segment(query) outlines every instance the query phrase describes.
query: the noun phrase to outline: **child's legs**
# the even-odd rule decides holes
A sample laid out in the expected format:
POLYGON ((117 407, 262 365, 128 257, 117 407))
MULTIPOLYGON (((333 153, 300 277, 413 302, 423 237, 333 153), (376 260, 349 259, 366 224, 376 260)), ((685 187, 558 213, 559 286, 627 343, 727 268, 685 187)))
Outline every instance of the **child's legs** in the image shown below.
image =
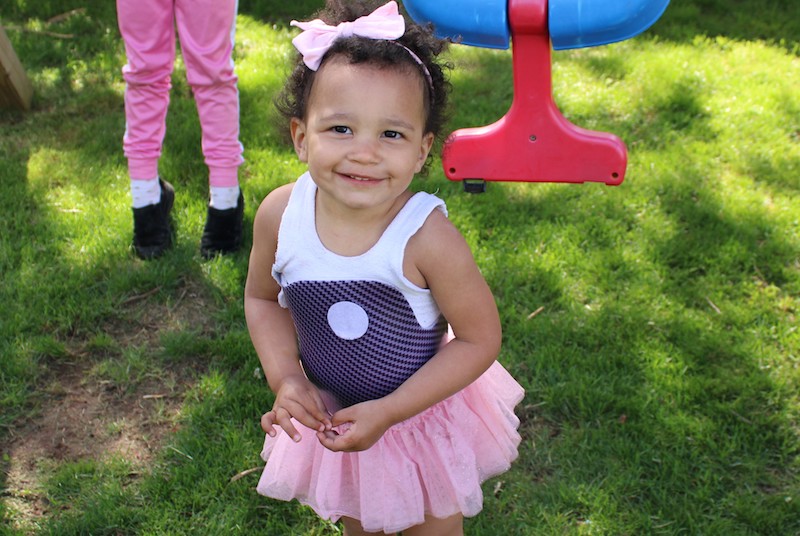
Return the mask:
MULTIPOLYGON (((402 536, 463 536, 463 517, 460 513, 443 519, 427 516, 423 524, 411 527, 402 531, 402 536)), ((345 528, 344 536, 365 536, 385 533, 381 532, 377 533, 367 532, 363 530, 359 521, 351 518, 341 517, 345 528)))
POLYGON ((426 516, 426 521, 422 524, 406 529, 402 533, 403 536, 463 536, 463 517, 460 513, 443 519, 426 516))
POLYGON ((363 530, 359 521, 355 519, 346 517, 341 518, 345 528, 344 532, 344 536, 365 536, 384 535, 388 533, 382 532, 367 532, 363 530))
POLYGON ((157 163, 160 156, 166 127, 165 121, 169 103, 170 79, 175 57, 175 38, 172 0, 117 0, 117 9, 119 28, 125 44, 127 63, 123 68, 123 76, 126 82, 125 99, 126 129, 123 141, 124 154, 128 159, 131 179, 151 179, 157 177, 157 163))
POLYGON ((239 140, 239 100, 237 83, 232 56, 237 6, 237 0, 176 0, 176 18, 181 49, 187 70, 187 78, 193 90, 202 130, 202 147, 206 163, 209 168, 209 181, 211 186, 228 187, 238 186, 238 168, 242 161, 242 146, 239 140))

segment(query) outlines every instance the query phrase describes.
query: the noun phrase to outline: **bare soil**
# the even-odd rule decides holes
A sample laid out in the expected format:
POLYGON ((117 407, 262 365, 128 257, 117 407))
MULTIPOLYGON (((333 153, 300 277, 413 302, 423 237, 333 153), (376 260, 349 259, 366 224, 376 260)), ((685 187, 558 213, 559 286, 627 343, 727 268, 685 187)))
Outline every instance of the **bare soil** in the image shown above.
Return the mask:
MULTIPOLYGON (((6 474, 6 502, 15 513, 14 523, 19 530, 33 529, 50 511, 51 507, 44 494, 42 484, 48 472, 60 463, 84 459, 97 460, 120 456, 130 462, 134 471, 144 472, 164 445, 165 438, 176 429, 184 395, 202 371, 202 364, 191 365, 178 364, 159 371, 134 385, 117 385, 91 372, 92 368, 106 356, 92 354, 85 341, 72 340, 67 343, 70 357, 53 359, 44 384, 35 396, 37 411, 27 420, 16 425, 0 445, 3 456, 0 465, 6 474)), ((166 305, 153 301, 155 289, 125 301, 121 317, 104 326, 102 331, 114 338, 120 348, 135 347, 156 348, 163 332, 190 328, 208 330, 209 300, 198 286, 187 285, 174 305, 166 305)))

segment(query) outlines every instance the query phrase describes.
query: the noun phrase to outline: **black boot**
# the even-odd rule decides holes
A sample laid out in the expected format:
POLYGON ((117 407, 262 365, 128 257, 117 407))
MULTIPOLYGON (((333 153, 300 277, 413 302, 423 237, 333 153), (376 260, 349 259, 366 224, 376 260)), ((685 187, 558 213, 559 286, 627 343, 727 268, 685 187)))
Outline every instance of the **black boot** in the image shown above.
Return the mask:
POLYGON ((170 216, 174 201, 174 190, 171 184, 160 179, 161 197, 159 203, 139 208, 133 208, 134 227, 133 240, 133 246, 136 253, 141 259, 148 260, 157 258, 173 245, 173 233, 170 216))
POLYGON ((238 250, 241 245, 244 202, 243 196, 240 191, 236 207, 222 210, 208 206, 207 218, 200 245, 200 251, 203 258, 208 259, 212 258, 216 255, 230 253, 238 250))

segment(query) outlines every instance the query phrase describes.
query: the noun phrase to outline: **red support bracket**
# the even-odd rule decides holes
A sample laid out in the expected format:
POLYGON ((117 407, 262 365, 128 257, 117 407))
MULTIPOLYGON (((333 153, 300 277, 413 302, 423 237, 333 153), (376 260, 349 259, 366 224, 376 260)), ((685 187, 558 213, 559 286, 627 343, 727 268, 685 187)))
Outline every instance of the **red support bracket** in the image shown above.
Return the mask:
POLYGON ((460 129, 451 134, 445 142, 442 157, 445 174, 448 179, 456 181, 474 181, 550 182, 569 183, 598 182, 616 186, 623 181, 627 163, 627 151, 621 139, 610 133, 591 131, 576 126, 563 117, 552 97, 551 45, 548 27, 547 0, 509 0, 509 23, 511 28, 514 93, 512 105, 504 117, 492 124, 484 127, 460 129))

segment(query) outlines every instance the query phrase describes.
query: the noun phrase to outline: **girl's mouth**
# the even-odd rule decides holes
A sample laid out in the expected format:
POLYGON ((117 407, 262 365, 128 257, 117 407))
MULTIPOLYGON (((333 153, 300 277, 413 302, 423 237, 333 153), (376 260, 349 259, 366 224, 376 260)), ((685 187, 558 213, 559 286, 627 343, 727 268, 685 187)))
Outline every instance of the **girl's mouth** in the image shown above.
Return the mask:
POLYGON ((347 177, 349 179, 361 182, 370 182, 380 180, 372 177, 366 177, 354 175, 347 174, 343 174, 343 176, 347 177))

